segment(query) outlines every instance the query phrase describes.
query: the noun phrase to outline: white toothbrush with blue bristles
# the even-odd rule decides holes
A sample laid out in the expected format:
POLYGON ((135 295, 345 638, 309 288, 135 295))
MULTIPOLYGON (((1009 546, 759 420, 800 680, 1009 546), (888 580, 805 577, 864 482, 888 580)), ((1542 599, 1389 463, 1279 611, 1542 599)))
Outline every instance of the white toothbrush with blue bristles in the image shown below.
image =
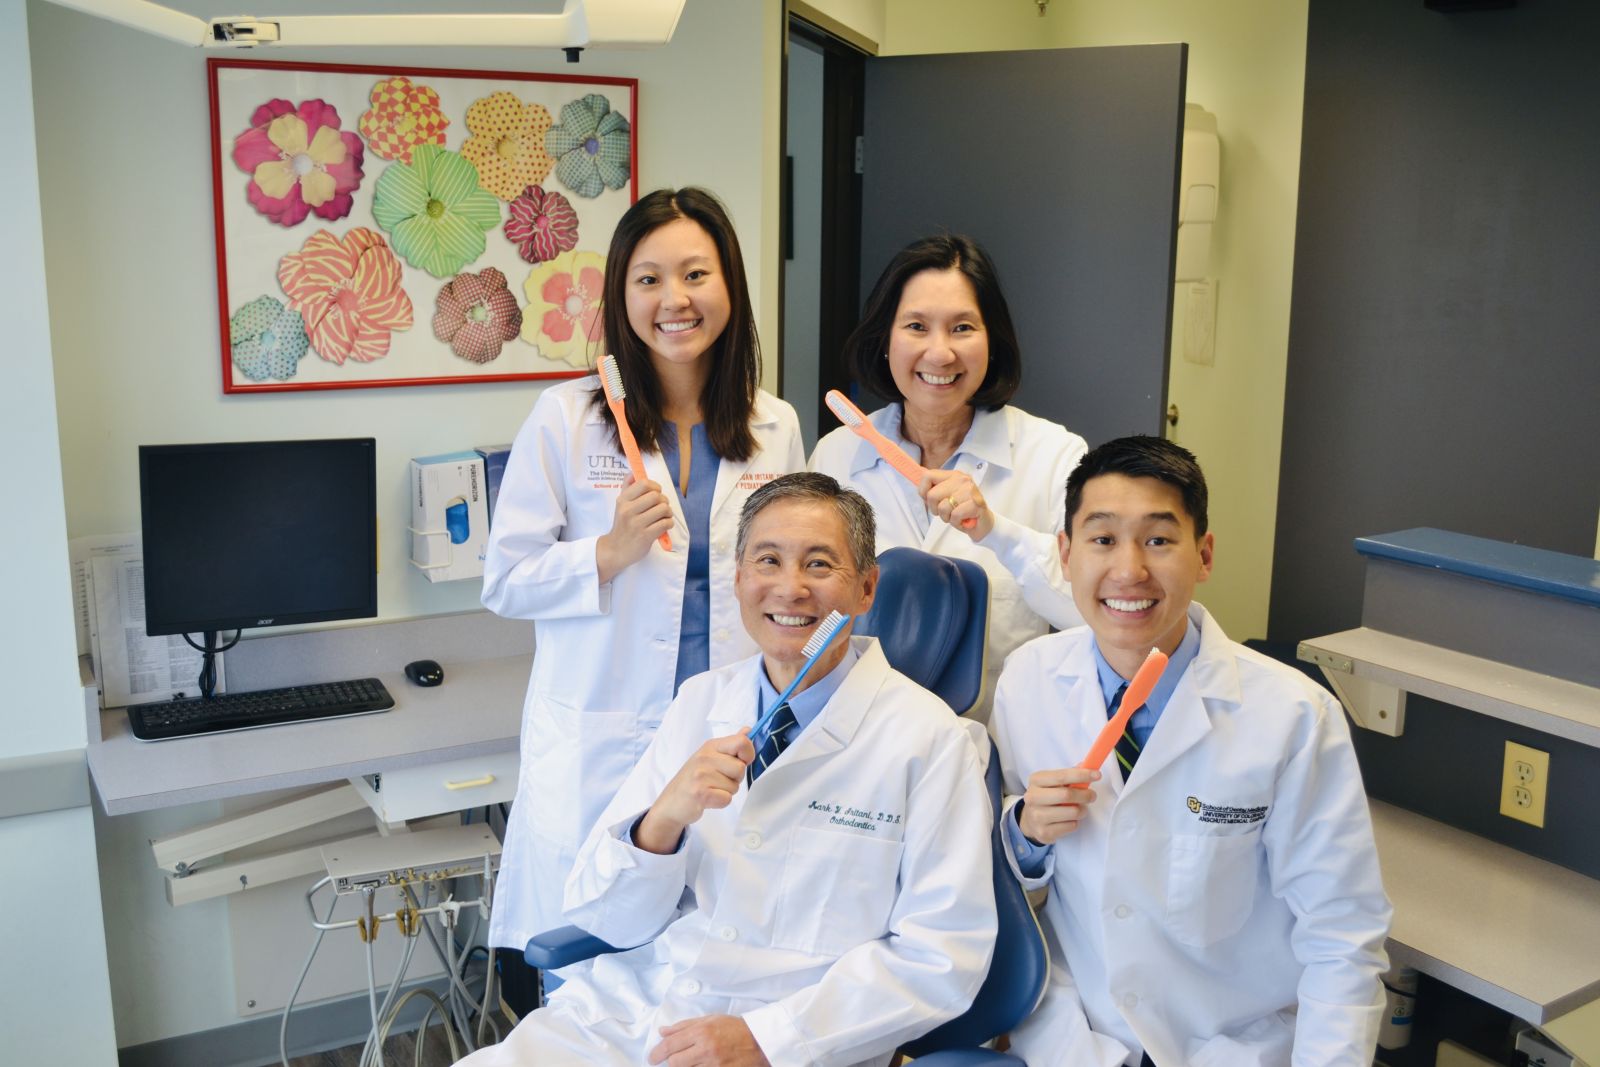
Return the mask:
POLYGON ((802 653, 807 659, 800 671, 759 719, 749 734, 758 752, 765 739, 764 735, 779 707, 786 703, 795 689, 816 662, 846 628, 852 617, 838 611, 831 611, 817 626, 810 638, 802 648, 802 653))

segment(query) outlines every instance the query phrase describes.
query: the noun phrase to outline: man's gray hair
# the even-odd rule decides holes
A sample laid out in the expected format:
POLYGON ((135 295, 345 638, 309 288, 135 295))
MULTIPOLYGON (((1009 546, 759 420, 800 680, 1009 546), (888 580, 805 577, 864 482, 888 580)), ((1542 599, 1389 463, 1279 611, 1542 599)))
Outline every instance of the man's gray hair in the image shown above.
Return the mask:
POLYGON ((754 518, 766 507, 783 500, 819 501, 832 504, 844 523, 853 563, 857 570, 864 573, 876 565, 875 520, 871 505, 859 492, 842 487, 832 476, 815 472, 798 472, 779 477, 756 490, 747 500, 742 510, 737 533, 736 552, 739 560, 743 560, 754 518))

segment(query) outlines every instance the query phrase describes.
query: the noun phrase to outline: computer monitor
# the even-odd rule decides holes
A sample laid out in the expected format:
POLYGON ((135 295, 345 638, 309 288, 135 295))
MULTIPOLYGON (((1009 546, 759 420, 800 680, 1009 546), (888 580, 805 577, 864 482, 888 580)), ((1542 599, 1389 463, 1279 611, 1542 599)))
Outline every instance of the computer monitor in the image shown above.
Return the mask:
MULTIPOLYGON (((202 651, 220 651, 213 646, 216 632, 376 616, 377 608, 375 439, 338 439, 141 446, 139 450, 146 626, 148 635, 205 634, 202 651)), ((209 696, 210 687, 203 675, 200 689, 209 696)))

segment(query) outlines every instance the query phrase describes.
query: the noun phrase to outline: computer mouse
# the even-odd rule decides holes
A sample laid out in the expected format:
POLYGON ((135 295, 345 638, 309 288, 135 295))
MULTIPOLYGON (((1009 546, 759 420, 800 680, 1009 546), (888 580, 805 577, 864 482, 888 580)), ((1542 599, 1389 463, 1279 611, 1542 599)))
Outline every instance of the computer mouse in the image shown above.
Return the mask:
POLYGON ((431 687, 440 685, 444 678, 444 673, 438 662, 430 659, 424 659, 409 663, 404 667, 404 672, 408 679, 415 684, 422 687, 431 687))

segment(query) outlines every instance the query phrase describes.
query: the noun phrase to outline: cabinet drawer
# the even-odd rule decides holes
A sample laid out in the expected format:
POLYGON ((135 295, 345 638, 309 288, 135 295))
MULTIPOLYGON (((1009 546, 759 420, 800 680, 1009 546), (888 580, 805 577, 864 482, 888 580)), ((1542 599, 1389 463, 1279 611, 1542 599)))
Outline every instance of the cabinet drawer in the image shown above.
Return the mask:
POLYGON ((384 823, 393 823, 497 803, 510 802, 514 797, 519 763, 518 752, 512 751, 384 772, 350 780, 384 823))

